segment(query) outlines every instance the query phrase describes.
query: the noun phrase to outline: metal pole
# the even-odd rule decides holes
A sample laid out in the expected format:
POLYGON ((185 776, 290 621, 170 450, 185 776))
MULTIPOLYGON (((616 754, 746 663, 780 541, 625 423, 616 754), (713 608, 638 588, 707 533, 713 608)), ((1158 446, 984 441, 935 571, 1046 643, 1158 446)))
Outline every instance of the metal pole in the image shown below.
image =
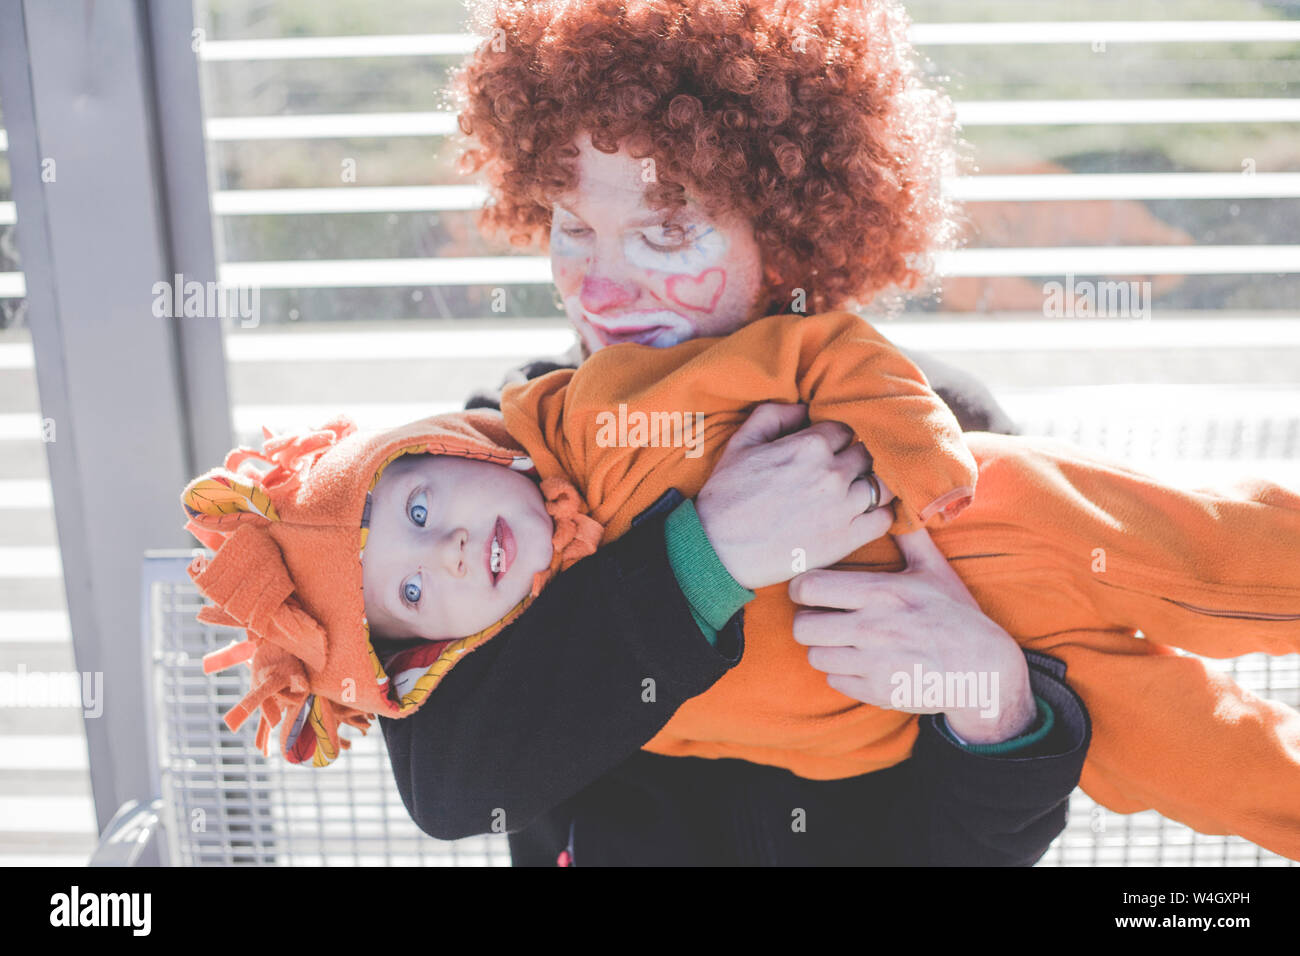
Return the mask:
POLYGON ((122 802, 155 796, 149 773, 139 652, 140 558, 147 548, 193 546, 183 528, 178 495, 186 481, 231 446, 220 319, 155 317, 155 284, 183 271, 186 279, 215 280, 195 57, 190 42, 190 4, 110 1, 84 4, 0 0, 0 95, 3 101, 37 379, 76 665, 82 673, 102 674, 102 714, 85 720, 97 821, 102 832, 122 802))

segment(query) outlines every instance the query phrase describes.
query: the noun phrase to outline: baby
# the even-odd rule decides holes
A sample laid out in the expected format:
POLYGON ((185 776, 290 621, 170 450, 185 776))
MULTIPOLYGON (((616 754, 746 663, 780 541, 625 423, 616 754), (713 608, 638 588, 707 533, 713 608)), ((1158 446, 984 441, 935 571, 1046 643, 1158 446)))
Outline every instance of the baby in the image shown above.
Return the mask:
MULTIPOLYGON (((749 408, 761 401, 806 402, 811 420, 842 420, 866 443, 885 499, 895 496, 893 535, 930 527, 935 542, 986 613, 1022 644, 1057 656, 1093 718, 1093 738, 1080 786, 1119 813, 1155 808, 1200 830, 1239 833, 1275 851, 1300 859, 1300 713, 1257 697, 1166 645, 1216 657, 1300 650, 1300 495, 1261 480, 1221 491, 1172 489, 1122 465, 1054 440, 962 432, 913 364, 857 315, 765 317, 722 339, 701 338, 662 350, 628 343, 601 350, 576 370, 560 370, 505 390, 500 419, 485 411, 439 416, 363 441, 338 422, 314 438, 273 439, 264 450, 277 468, 214 507, 207 497, 246 481, 228 473, 207 475, 185 491, 191 529, 215 550, 235 524, 266 531, 280 548, 287 571, 256 600, 233 593, 229 583, 250 560, 197 559, 191 575, 222 610, 206 609, 204 620, 247 627, 253 639, 205 658, 209 671, 253 657, 255 688, 227 718, 233 729, 260 703, 259 747, 285 707, 292 715, 280 737, 289 758, 326 763, 337 754, 339 721, 364 727, 369 713, 407 716, 457 661, 522 613, 551 576, 622 533, 670 488, 694 497, 749 408), (672 433, 609 429, 611 419, 650 421, 672 409, 703 416, 703 435, 673 444, 672 433), (386 637, 416 641, 381 664, 368 628, 386 637)), ((744 658, 708 691, 682 705, 645 749, 661 754, 736 758, 779 766, 811 779, 838 779, 892 766, 910 756, 917 717, 856 702, 832 689, 791 635, 794 606, 780 583, 746 593, 744 658)), ((845 564, 879 570, 902 569, 901 553, 888 535, 853 553, 845 564)), ((257 453, 242 448, 226 460, 230 470, 257 453)))

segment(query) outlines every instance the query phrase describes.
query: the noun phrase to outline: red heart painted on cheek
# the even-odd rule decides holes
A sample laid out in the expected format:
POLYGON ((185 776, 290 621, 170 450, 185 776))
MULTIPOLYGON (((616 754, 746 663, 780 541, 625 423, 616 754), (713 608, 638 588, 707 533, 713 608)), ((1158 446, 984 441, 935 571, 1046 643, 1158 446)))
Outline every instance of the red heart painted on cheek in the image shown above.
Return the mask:
POLYGON ((666 280, 667 293, 672 300, 688 308, 700 311, 712 311, 724 289, 726 280, 725 271, 721 268, 716 267, 704 271, 697 276, 673 275, 666 280))

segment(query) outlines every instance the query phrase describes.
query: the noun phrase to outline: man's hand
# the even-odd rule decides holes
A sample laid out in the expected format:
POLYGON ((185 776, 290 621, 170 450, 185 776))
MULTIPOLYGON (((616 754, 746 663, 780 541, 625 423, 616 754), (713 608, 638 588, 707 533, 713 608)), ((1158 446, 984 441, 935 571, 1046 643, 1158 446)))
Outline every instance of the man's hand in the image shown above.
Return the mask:
POLYGON ((896 538, 908 566, 902 572, 873 572, 842 570, 813 570, 791 579, 788 592, 795 603, 807 607, 796 612, 793 631, 795 640, 807 646, 810 665, 827 673, 830 686, 846 695, 879 707, 915 713, 944 713, 950 729, 970 744, 998 743, 1020 735, 1032 724, 1036 711, 1023 652, 1009 634, 984 614, 924 528, 896 538), (942 707, 892 706, 896 673, 912 676, 918 663, 924 673, 985 672, 990 683, 996 673, 998 693, 995 715, 982 717, 978 700, 959 708, 950 700, 942 707))
POLYGON ((882 506, 894 497, 881 481, 881 507, 866 514, 872 493, 863 475, 869 471, 870 456, 848 427, 836 422, 820 422, 807 428, 806 405, 767 403, 758 406, 733 435, 695 502, 702 527, 720 561, 736 581, 750 590, 787 581, 794 575, 794 549, 804 548, 803 567, 828 567, 885 533, 893 522, 892 510, 882 506))

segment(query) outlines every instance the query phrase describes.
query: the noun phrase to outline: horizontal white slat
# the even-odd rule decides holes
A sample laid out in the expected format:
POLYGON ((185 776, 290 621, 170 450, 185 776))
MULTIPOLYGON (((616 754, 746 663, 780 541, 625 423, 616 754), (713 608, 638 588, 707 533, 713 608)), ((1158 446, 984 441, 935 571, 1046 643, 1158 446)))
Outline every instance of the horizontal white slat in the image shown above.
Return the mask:
POLYGON ((328 404, 236 405, 232 408, 233 425, 238 433, 245 434, 251 433, 259 435, 264 424, 276 431, 318 426, 341 412, 347 414, 361 430, 390 428, 426 417, 463 409, 463 402, 375 403, 340 402, 328 404))
MULTIPOLYGON (((952 177, 946 180, 947 191, 955 198, 967 202, 1010 201, 1054 201, 1233 198, 1288 198, 1300 196, 1300 173, 1155 173, 1151 174, 1041 174, 952 177)), ((486 189, 478 186, 419 186, 367 187, 343 186, 339 187, 218 191, 212 195, 212 209, 217 216, 254 215, 472 211, 481 208, 489 197, 486 189)))
POLYGON ((1169 319, 1043 319, 1019 321, 976 320, 968 321, 916 322, 905 319, 877 324, 890 340, 905 348, 951 352, 993 352, 1060 351, 1214 349, 1240 348, 1245 349, 1300 348, 1300 319, 1227 319, 1223 320, 1169 319))
POLYGON ((34 413, 0 413, 0 441, 40 441, 42 436, 41 425, 41 417, 34 413))
POLYGON ((313 58, 346 58, 404 56, 464 56, 480 42, 480 38, 467 34, 427 34, 276 38, 243 40, 205 40, 199 45, 200 60, 212 62, 239 60, 279 60, 313 58))
POLYGON ((28 369, 33 367, 33 352, 30 340, 21 342, 10 342, 0 343, 0 370, 28 369))
POLYGON ((1166 420, 1254 420, 1270 415, 1300 415, 1300 384, 1291 387, 1274 385, 1219 385, 1158 383, 1144 384, 1066 386, 997 389, 996 397, 1014 419, 1058 420, 1079 416, 1091 421, 1102 421, 1112 417, 1121 421, 1154 418, 1166 420))
POLYGON ((0 298, 22 298, 26 296, 25 280, 22 272, 0 272, 0 298))
POLYGON ((1300 99, 1277 97, 1270 98, 1101 99, 1083 100, 1034 100, 968 101, 955 103, 958 122, 966 126, 995 126, 1161 124, 1300 122, 1300 99))
POLYGON ((11 201, 0 202, 0 225, 12 225, 16 223, 16 204, 11 201))
POLYGON ((0 129, 0 152, 7 151, 8 141, 7 133, 4 129, 0 129))
POLYGON ((1232 21, 1064 21, 913 24, 909 34, 911 41, 919 45, 969 45, 1090 44, 1100 41, 1108 43, 1227 42, 1286 42, 1300 40, 1300 22, 1271 19, 1232 21))
POLYGON ((1212 198, 1290 198, 1300 196, 1300 173, 1233 173, 1078 174, 988 175, 950 178, 947 188, 955 198, 971 202, 992 201, 1197 199, 1212 198))
POLYGON ((310 188, 218 191, 212 194, 212 209, 216 215, 250 215, 417 211, 460 211, 477 209, 483 205, 487 197, 486 188, 475 186, 410 186, 376 187, 343 186, 331 188, 310 188))
POLYGON ((34 480, 0 479, 0 512, 7 510, 35 510, 48 509, 52 507, 51 489, 48 481, 34 480))
MULTIPOLYGON (((912 24, 908 38, 917 45, 999 45, 1123 43, 1214 42, 1288 42, 1300 39, 1300 22, 1277 20, 1245 21, 1069 21, 912 24)), ((405 56, 462 56, 473 50, 483 38, 467 33, 274 38, 243 40, 206 40, 200 45, 199 58, 207 62, 317 58, 348 58, 405 56)))
POLYGON ((456 129, 455 114, 450 112, 412 112, 389 113, 316 114, 210 118, 206 122, 207 137, 213 141, 278 139, 420 136, 446 136, 456 129))
MULTIPOLYGON (((953 103, 962 126, 1103 126, 1141 124, 1238 124, 1242 122, 1300 122, 1300 100, 1275 96, 1261 99, 1237 98, 1058 100, 978 100, 953 103)), ((294 116, 244 116, 214 117, 207 121, 208 139, 338 139, 360 137, 442 137, 456 130, 455 112, 409 112, 405 113, 307 113, 294 116)))
POLYGON ((550 260, 539 256, 513 256, 508 257, 372 259, 350 260, 305 260, 222 263, 219 268, 220 281, 228 286, 268 288, 309 288, 468 285, 501 286, 551 282, 550 260))
MULTIPOLYGON (((955 103, 957 119, 964 126, 1103 125, 1125 124, 1289 122, 1300 121, 1300 99, 1278 98, 1226 98, 962 101, 955 103)), ((210 141, 416 136, 444 136, 456 131, 455 113, 447 111, 382 113, 310 114, 209 118, 205 127, 210 141)))
POLYGON ((0 796, 0 832, 97 833, 97 826, 91 798, 75 796, 43 796, 0 796))
MULTIPOLYGON (((1300 272, 1300 245, 1235 246, 1111 246, 962 249, 938 257, 940 272, 950 276, 996 276, 1139 275, 1252 274, 1300 272)), ((220 266, 220 281, 229 286, 272 288, 322 288, 465 285, 502 286, 551 282, 550 261, 542 256, 501 257, 322 260, 293 260, 225 263, 220 266)))
MULTIPOLYGON (((79 735, 0 735, 0 771, 28 772, 50 770, 79 770, 88 768, 88 758, 86 740, 79 735)), ((5 825, 0 821, 0 829, 5 825)))
POLYGON ((71 639, 69 619, 66 611, 42 611, 0 610, 0 643, 64 643, 71 639))
POLYGON ((965 249, 940 256, 938 260, 940 271, 947 276, 1035 276, 1063 278, 1067 273, 1075 275, 1190 275, 1287 273, 1300 271, 1300 245, 1199 246, 1125 246, 965 249))
POLYGON ((39 578, 44 579, 62 577, 62 567, 58 548, 42 546, 0 546, 0 578, 39 578))
POLYGON ((231 363, 307 361, 345 361, 375 359, 405 360, 410 359, 518 358, 522 361, 566 351, 576 339, 572 330, 560 320, 553 328, 508 329, 504 328, 393 331, 379 332, 363 330, 284 334, 256 331, 229 334, 226 339, 226 356, 231 363))

